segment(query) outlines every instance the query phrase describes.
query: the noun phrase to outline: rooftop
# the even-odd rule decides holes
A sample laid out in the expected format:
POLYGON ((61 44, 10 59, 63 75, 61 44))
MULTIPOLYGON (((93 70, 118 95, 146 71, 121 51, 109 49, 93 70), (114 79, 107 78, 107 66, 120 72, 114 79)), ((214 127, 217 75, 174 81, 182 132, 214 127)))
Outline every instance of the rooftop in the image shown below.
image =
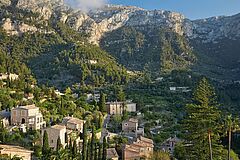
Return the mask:
POLYGON ((140 136, 139 140, 143 141, 144 143, 148 143, 153 144, 153 140, 142 136, 140 136))
POLYGON ((68 123, 81 124, 86 122, 83 120, 77 119, 79 118, 71 117, 64 117, 63 121, 67 121, 68 123))
POLYGON ((34 105, 36 104, 31 104, 33 105, 20 106, 16 108, 19 108, 28 110, 33 109, 37 109, 39 108, 34 105))
POLYGON ((4 145, 0 144, 0 150, 2 150, 10 152, 22 152, 20 153, 24 152, 27 153, 25 152, 29 153, 33 153, 33 151, 25 149, 25 148, 18 146, 8 145, 4 145))
POLYGON ((66 129, 66 126, 60 125, 55 125, 50 127, 53 129, 59 130, 66 129))
POLYGON ((138 119, 132 118, 131 118, 127 121, 131 122, 138 123, 138 119))

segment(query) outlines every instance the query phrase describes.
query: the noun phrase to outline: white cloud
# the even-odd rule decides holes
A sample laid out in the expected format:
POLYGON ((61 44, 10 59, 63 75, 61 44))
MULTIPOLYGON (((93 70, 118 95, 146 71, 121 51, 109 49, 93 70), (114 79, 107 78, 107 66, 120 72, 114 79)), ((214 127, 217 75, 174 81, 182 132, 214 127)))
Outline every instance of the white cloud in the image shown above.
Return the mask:
POLYGON ((107 2, 107 0, 64 0, 66 4, 70 5, 72 8, 76 9, 80 9, 87 12, 88 11, 92 9, 95 9, 103 7, 107 2))

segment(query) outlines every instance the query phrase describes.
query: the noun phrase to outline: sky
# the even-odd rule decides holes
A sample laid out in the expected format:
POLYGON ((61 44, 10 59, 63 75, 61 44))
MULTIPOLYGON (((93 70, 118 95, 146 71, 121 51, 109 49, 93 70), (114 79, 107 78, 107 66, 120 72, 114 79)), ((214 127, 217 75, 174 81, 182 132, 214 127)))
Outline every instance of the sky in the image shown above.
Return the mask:
POLYGON ((198 19, 207 18, 209 17, 227 15, 233 15, 239 13, 240 13, 240 0, 108 0, 108 3, 115 4, 130 5, 137 6, 143 8, 152 10, 155 9, 160 9, 172 11, 179 12, 183 14, 188 18, 193 19, 191 20, 198 19))

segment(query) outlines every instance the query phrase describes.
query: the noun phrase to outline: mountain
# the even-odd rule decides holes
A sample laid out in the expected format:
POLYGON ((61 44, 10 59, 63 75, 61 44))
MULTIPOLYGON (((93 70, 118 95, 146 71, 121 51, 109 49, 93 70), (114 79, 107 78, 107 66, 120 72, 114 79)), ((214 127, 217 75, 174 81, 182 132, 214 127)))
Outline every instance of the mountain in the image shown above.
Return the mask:
POLYGON ((240 35, 240 14, 226 17, 226 16, 215 17, 192 21, 181 14, 173 12, 160 10, 153 10, 151 11, 132 6, 108 5, 100 9, 92 10, 87 13, 80 10, 75 10, 65 4, 63 0, 0 0, 1 8, 0 15, 2 28, 10 35, 20 36, 25 33, 32 33, 53 34, 57 33, 56 28, 52 27, 53 24, 62 23, 70 28, 80 35, 85 36, 88 42, 99 46, 110 54, 121 64, 125 66, 128 70, 141 71, 147 68, 153 72, 168 73, 174 70, 192 70, 198 73, 220 80, 238 80, 240 77, 239 71, 240 61, 239 47, 240 35), (17 11, 22 11, 19 15, 17 11))

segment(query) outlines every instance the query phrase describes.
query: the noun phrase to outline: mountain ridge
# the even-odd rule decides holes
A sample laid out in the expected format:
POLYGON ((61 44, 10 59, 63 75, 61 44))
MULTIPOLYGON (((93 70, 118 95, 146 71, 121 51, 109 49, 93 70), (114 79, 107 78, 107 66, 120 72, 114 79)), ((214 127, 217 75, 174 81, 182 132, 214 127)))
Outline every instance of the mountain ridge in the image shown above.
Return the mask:
POLYGON ((203 74, 206 74, 211 77, 222 77, 237 80, 240 78, 237 74, 239 69, 240 56, 238 50, 237 44, 240 38, 240 14, 229 16, 221 16, 195 20, 191 20, 179 13, 161 10, 146 10, 138 7, 117 5, 107 5, 103 8, 90 11, 86 13, 80 10, 76 10, 65 4, 63 0, 56 0, 52 1, 48 0, 11 0, 1 0, 0 3, 2 7, 0 14, 0 25, 9 33, 20 33, 20 35, 26 32, 30 32, 54 33, 50 26, 58 23, 62 23, 81 34, 86 35, 89 42, 98 45, 109 52, 112 56, 118 60, 126 60, 120 63, 129 66, 128 70, 135 70, 139 64, 142 71, 149 63, 156 62, 156 66, 151 66, 158 69, 162 66, 167 66, 167 70, 170 72, 175 69, 192 69, 200 73, 204 70, 203 74), (17 9, 27 13, 23 15, 18 15, 12 11, 17 9), (113 44, 119 48, 108 48, 113 44), (29 23, 29 20, 35 20, 34 24, 29 23), (116 33, 121 33, 121 36, 116 36, 116 33), (149 56, 149 61, 145 61, 147 56, 149 56), (164 29, 166 34, 161 34, 164 29), (226 72, 227 77, 222 74, 226 72), (12 18, 8 18, 10 13, 12 18), (231 41, 233 45, 228 45, 231 41), (135 36, 126 36, 126 34, 131 35, 135 36), (131 61, 127 58, 130 56, 131 61), (153 57, 159 57, 156 59, 153 57), (127 60, 127 64, 124 62, 127 60))
MULTIPOLYGON (((239 33, 240 25, 230 25, 229 21, 231 22, 239 18, 239 14, 231 16, 212 17, 210 18, 195 20, 190 20, 180 13, 162 10, 147 10, 137 7, 133 6, 111 5, 105 5, 105 7, 101 9, 92 10, 87 13, 80 10, 75 10, 71 8, 71 7, 64 3, 64 0, 56 0, 52 1, 48 0, 42 0, 38 1, 34 0, 12 0, 11 4, 16 6, 18 8, 30 10, 35 13, 39 13, 43 20, 48 20, 51 18, 55 18, 55 19, 67 24, 72 28, 80 32, 84 32, 90 35, 89 41, 95 44, 99 44, 100 40, 104 34, 125 26, 132 27, 140 27, 146 25, 165 27, 170 29, 175 32, 181 35, 185 35, 191 39, 201 38, 205 42, 214 42, 222 37, 226 37, 231 38, 240 37, 240 31, 239 33)), ((0 3, 6 5, 10 5, 9 0, 1 0, 0 3)))

